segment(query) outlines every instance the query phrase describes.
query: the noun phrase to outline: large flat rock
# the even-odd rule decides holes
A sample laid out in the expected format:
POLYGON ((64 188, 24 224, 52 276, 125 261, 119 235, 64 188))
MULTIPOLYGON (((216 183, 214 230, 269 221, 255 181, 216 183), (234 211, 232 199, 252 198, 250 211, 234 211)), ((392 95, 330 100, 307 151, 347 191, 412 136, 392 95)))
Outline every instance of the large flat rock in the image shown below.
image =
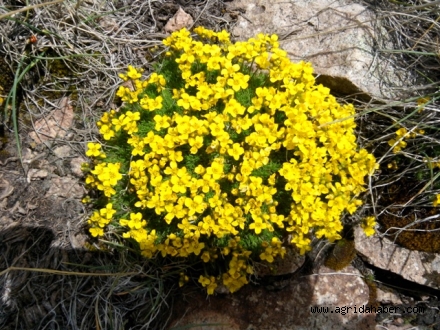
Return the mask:
POLYGON ((363 257, 367 262, 379 268, 390 271, 403 277, 408 280, 440 290, 440 254, 414 251, 398 246, 386 238, 381 238, 377 236, 366 237, 361 228, 355 228, 355 243, 356 249, 363 257))
MULTIPOLYGON (((296 61, 304 60, 312 63, 318 76, 318 82, 332 89, 332 92, 345 95, 358 93, 362 96, 368 97, 391 98, 396 96, 392 89, 393 86, 401 86, 404 79, 398 79, 394 68, 376 53, 377 42, 376 29, 372 27, 377 22, 374 14, 361 5, 350 1, 336 0, 319 0, 315 1, 303 0, 292 1, 278 0, 236 0, 230 3, 231 10, 244 11, 231 33, 239 39, 243 40, 253 37, 259 33, 279 34, 281 47, 287 51, 291 60, 296 61)), ((400 77, 406 74, 399 72, 400 77)))
POLYGON ((361 313, 356 308, 368 304, 369 292, 368 287, 361 278, 359 273, 353 266, 349 266, 339 272, 335 272, 325 267, 321 267, 318 274, 303 276, 293 279, 289 285, 278 291, 270 291, 265 288, 248 285, 232 295, 220 295, 207 297, 198 290, 183 295, 186 300, 181 299, 174 307, 175 311, 170 329, 188 326, 195 330, 216 330, 261 329, 268 330, 291 329, 311 330, 318 329, 375 329, 375 314, 361 313), (315 307, 329 308, 325 312, 311 311, 315 307))

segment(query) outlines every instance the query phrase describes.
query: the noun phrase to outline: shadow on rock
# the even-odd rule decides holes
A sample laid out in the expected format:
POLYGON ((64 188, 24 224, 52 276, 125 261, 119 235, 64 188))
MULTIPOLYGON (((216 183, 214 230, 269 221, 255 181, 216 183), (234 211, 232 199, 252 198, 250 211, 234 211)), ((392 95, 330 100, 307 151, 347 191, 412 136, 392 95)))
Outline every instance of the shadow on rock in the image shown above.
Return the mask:
POLYGON ((209 297, 197 291, 187 291, 183 293, 175 307, 170 330, 186 329, 188 327, 198 330, 203 330, 276 329, 375 329, 375 313, 359 312, 359 307, 368 305, 369 293, 368 288, 359 275, 356 269, 351 266, 347 267, 341 272, 335 272, 322 265, 317 274, 305 274, 301 272, 292 278, 279 290, 273 290, 274 285, 266 286, 260 286, 248 285, 232 295, 218 295, 209 297))

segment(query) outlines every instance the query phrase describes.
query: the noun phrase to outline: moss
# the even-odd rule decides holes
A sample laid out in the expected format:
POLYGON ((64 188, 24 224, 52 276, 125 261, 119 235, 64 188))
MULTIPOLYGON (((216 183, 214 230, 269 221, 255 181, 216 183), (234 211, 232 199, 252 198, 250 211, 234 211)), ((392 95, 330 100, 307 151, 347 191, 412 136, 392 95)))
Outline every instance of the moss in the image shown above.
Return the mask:
POLYGON ((340 239, 334 246, 327 258, 324 264, 327 267, 337 271, 342 269, 349 265, 355 257, 356 253, 354 240, 340 239))
POLYGON ((376 308, 378 308, 380 304, 379 303, 377 300, 377 286, 373 278, 365 277, 364 280, 369 289, 369 295, 368 306, 376 308))
POLYGON ((14 75, 11 71, 11 70, 4 57, 0 56, 0 86, 2 90, 2 94, 6 94, 9 93, 10 89, 13 84, 14 80, 14 75))
POLYGON ((408 249, 426 252, 436 253, 440 253, 440 223, 434 221, 430 221, 419 223, 412 225, 416 220, 425 217, 436 214, 435 208, 427 212, 422 212, 413 208, 410 209, 406 211, 411 214, 401 217, 394 216, 390 214, 385 215, 379 218, 380 223, 381 223, 389 236, 391 240, 395 240, 397 244, 408 249), (399 233, 398 230, 391 228, 402 228, 409 225, 408 230, 405 230, 399 233), (424 213, 424 216, 419 215, 416 217, 417 213, 424 213))
POLYGON ((2 162, 6 160, 7 158, 11 157, 11 154, 7 151, 3 149, 1 149, 0 152, 0 161, 2 161, 2 162))
POLYGON ((403 179, 390 187, 387 194, 384 199, 385 205, 389 207, 389 211, 378 218, 378 221, 381 225, 381 231, 386 233, 388 237, 399 245, 408 249, 433 253, 440 253, 440 223, 435 221, 426 221, 419 223, 415 223, 418 219, 422 219, 437 214, 438 210, 435 208, 411 207, 401 208, 392 205, 405 205, 418 192, 420 183, 415 180, 403 179), (408 226, 407 230, 400 231, 393 228, 403 228, 408 226))
MULTIPOLYGON (((4 103, 6 98, 12 87, 14 82, 14 75, 11 70, 4 57, 0 55, 0 107, 3 108, 5 107, 4 103)), ((0 123, 4 124, 8 122, 10 114, 8 110, 0 109, 0 123)))

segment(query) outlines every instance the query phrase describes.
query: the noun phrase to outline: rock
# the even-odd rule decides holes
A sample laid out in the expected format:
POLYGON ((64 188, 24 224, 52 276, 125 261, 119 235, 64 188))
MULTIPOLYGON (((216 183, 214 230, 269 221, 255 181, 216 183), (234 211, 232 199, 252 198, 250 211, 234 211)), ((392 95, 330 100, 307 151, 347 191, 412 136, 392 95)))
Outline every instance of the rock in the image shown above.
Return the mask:
POLYGON ((60 101, 57 109, 52 111, 45 117, 39 120, 37 120, 34 126, 35 131, 28 134, 36 143, 43 143, 49 140, 52 140, 56 138, 62 138, 66 136, 67 131, 71 126, 73 122, 74 115, 73 111, 73 107, 71 106, 67 97, 63 97, 60 101))
POLYGON ((13 185, 7 180, 3 178, 3 175, 1 175, 0 178, 0 202, 8 199, 6 198, 13 194, 14 189, 13 185))
POLYGON ((398 295, 393 292, 387 291, 383 291, 382 289, 378 288, 376 290, 377 295, 376 297, 376 301, 384 305, 392 304, 394 305, 403 304, 402 300, 398 297, 398 295))
POLYGON ((46 197, 54 196, 68 198, 75 198, 80 199, 84 196, 85 192, 84 188, 79 184, 77 180, 69 176, 61 177, 53 175, 51 179, 51 183, 49 191, 46 193, 46 197))
POLYGON ((60 158, 64 158, 69 157, 70 154, 72 150, 70 146, 66 145, 65 145, 58 147, 53 150, 54 154, 58 157, 60 158))
POLYGON ((183 28, 190 28, 194 23, 194 21, 192 17, 188 14, 180 7, 179 8, 179 9, 175 15, 168 21, 164 28, 165 32, 170 33, 179 30, 183 28))
POLYGON ((282 258, 278 256, 273 263, 262 262, 256 263, 254 269, 255 273, 258 277, 263 276, 271 275, 275 276, 295 273, 305 262, 305 256, 299 254, 297 250, 296 250, 291 247, 287 247, 285 256, 282 258))
POLYGON ((355 230, 355 241, 356 249, 363 257, 365 261, 379 268, 390 271, 399 275, 408 280, 440 290, 440 275, 437 269, 440 265, 440 254, 414 251, 398 246, 392 242, 385 238, 381 238, 377 236, 366 237, 358 226, 355 230))
POLYGON ((32 179, 33 180, 37 180, 45 178, 48 176, 48 172, 46 170, 42 169, 29 169, 28 173, 27 174, 27 182, 30 183, 32 179))
POLYGON ((34 160, 45 157, 45 155, 43 155, 40 153, 35 152, 28 148, 23 148, 22 157, 23 164, 29 164, 33 162, 34 160))
POLYGON ((98 20, 99 24, 107 34, 117 31, 120 27, 120 26, 118 23, 116 18, 108 16, 109 15, 103 15, 105 16, 101 16, 98 20))
POLYGON ((182 294, 186 301, 182 299, 176 302, 170 328, 191 325, 191 329, 262 329, 266 330, 291 329, 375 329, 375 314, 367 313, 360 313, 358 308, 368 304, 369 292, 368 287, 361 278, 359 273, 353 266, 349 266, 340 272, 335 272, 325 267, 321 267, 319 273, 307 276, 299 276, 295 278, 283 289, 279 291, 270 291, 263 287, 246 286, 234 294, 210 296, 209 298, 198 290, 182 294), (315 307, 328 308, 327 312, 315 310, 311 310, 315 307))
POLYGON ((82 164, 87 162, 86 161, 83 157, 76 157, 71 160, 70 165, 72 173, 73 174, 77 177, 79 178, 83 178, 84 177, 84 173, 81 169, 82 164))
POLYGON ((395 83, 402 80, 397 78, 394 68, 377 58, 373 45, 377 42, 376 32, 373 27, 375 19, 374 14, 361 5, 341 0, 321 0, 317 1, 301 0, 290 2, 282 0, 261 0, 257 1, 237 0, 228 5, 230 11, 242 9, 246 14, 240 15, 232 33, 241 40, 247 39, 255 36, 259 33, 278 34, 280 41, 280 47, 287 51, 291 60, 295 62, 302 60, 311 62, 318 77, 316 81, 330 88, 334 94, 346 95, 360 93, 360 97, 367 100, 373 95, 381 98, 394 97, 394 92, 384 86, 384 81, 395 83))

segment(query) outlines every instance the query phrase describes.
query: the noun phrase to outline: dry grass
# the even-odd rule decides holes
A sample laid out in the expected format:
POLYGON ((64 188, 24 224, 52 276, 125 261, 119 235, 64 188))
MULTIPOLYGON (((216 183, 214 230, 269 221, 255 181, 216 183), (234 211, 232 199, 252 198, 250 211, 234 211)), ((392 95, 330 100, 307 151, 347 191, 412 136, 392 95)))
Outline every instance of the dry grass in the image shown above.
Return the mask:
POLYGON ((439 103, 440 93, 439 89, 440 79, 440 28, 438 12, 438 3, 418 1, 365 1, 377 16, 376 29, 378 33, 376 49, 377 55, 388 60, 393 66, 403 68, 413 79, 413 88, 402 91, 405 98, 398 100, 379 100, 379 104, 365 104, 359 107, 362 111, 359 120, 359 142, 373 152, 380 163, 380 169, 370 182, 368 202, 359 214, 375 214, 380 222, 382 236, 386 236, 409 248, 432 252, 440 252, 440 246, 434 242, 440 240, 440 218, 432 204, 436 195, 440 193, 439 167, 434 164, 440 160, 440 113, 439 103), (388 142, 396 137, 395 131, 403 127, 410 133, 416 133, 415 138, 405 139, 407 146, 398 153, 394 153, 388 142), (418 130, 425 131, 421 135, 418 130))
MULTIPOLYGON (((129 64, 144 68, 147 74, 151 72, 164 37, 163 27, 181 5, 195 20, 195 25, 203 25, 216 30, 228 27, 228 21, 221 17, 224 4, 218 0, 176 2, 172 1, 135 0, 107 1, 56 1, 49 3, 38 0, 27 6, 19 1, 0 1, 0 53, 1 57, 0 94, 6 100, 8 112, 2 112, 4 136, 9 137, 10 132, 17 131, 16 138, 25 149, 33 144, 27 136, 38 119, 45 118, 62 97, 68 97, 75 110, 75 125, 66 137, 33 148, 36 153, 52 153, 55 147, 66 144, 79 156, 84 156, 85 144, 98 138, 96 122, 103 112, 118 107, 113 98, 120 83, 118 73, 124 72, 129 64), (31 43, 31 36, 36 36, 37 42, 31 43)), ((71 250, 72 244, 63 226, 67 225, 65 217, 72 219, 72 229, 81 233, 85 232, 84 221, 88 212, 81 207, 70 209, 47 208, 47 213, 34 216, 30 213, 17 217, 14 225, 0 224, 0 329, 165 329, 168 320, 179 272, 184 266, 165 261, 145 261, 129 250, 113 245, 107 252, 91 252, 84 249, 71 250), (51 227, 42 221, 42 216, 58 224, 51 227)), ((15 157, 9 157, 4 163, 2 177, 14 172, 12 168, 6 168, 15 157)))

